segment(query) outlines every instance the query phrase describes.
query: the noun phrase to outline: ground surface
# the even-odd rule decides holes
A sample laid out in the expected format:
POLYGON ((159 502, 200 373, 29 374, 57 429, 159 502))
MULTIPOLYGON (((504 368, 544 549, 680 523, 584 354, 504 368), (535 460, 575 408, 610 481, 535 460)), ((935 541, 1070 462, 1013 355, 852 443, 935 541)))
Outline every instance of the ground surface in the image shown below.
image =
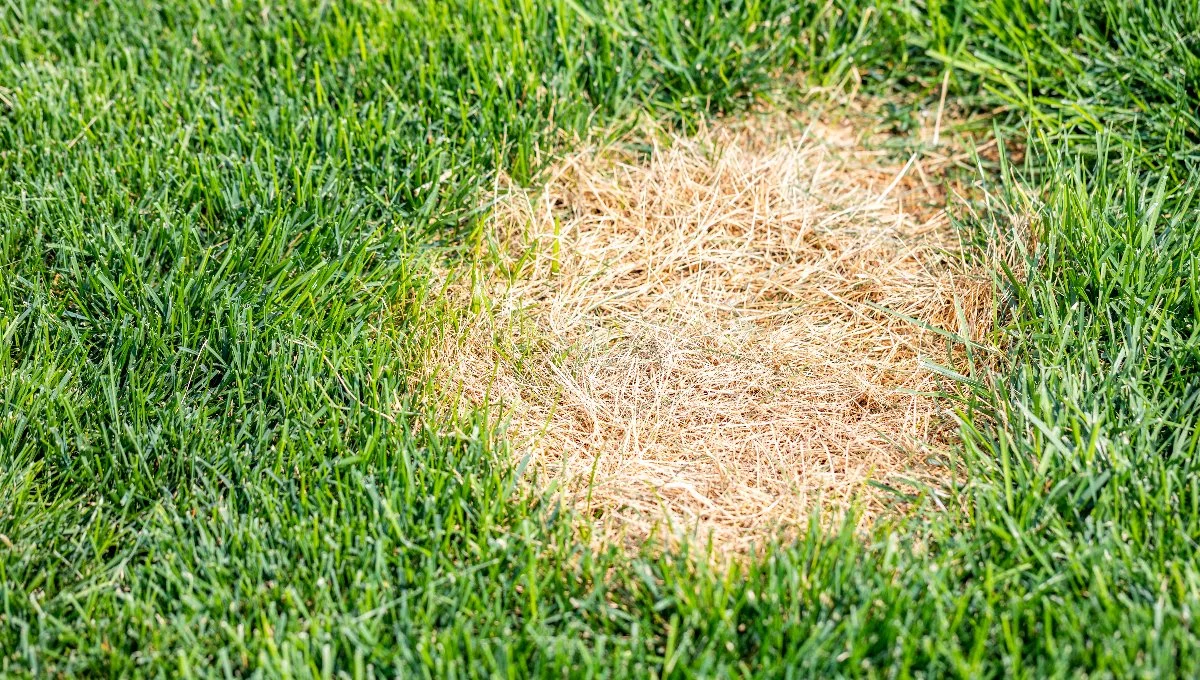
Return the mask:
POLYGON ((946 199, 967 189, 947 176, 975 151, 970 139, 931 114, 926 128, 902 137, 873 130, 877 115, 822 99, 795 109, 727 118, 688 135, 643 132, 605 148, 577 151, 553 164, 536 190, 499 189, 484 235, 502 255, 497 263, 460 262, 477 274, 450 272, 447 277, 484 282, 471 291, 459 285, 461 307, 469 293, 489 304, 427 362, 448 393, 496 413, 515 461, 526 460, 533 487, 561 491, 561 498, 594 520, 593 541, 640 545, 648 539, 711 541, 733 556, 775 538, 787 540, 806 528, 813 515, 837 524, 853 506, 864 529, 878 512, 901 511, 904 492, 948 495, 955 424, 948 400, 933 396, 955 388, 942 369, 970 371, 965 343, 978 350, 995 323, 992 279, 950 224, 946 199), (905 160, 886 147, 898 142, 918 148, 905 160))
POLYGON ((771 0, 294 2, 84 2, 0 5, 0 676, 60 676, 752 676, 1194 676, 1200 668, 1200 428, 1200 210, 1193 197, 1200 180, 1200 10, 1194 2, 975 0, 788 3, 771 0), (579 517, 521 485, 490 413, 447 408, 422 359, 487 299, 454 307, 436 286, 446 261, 484 261, 488 198, 502 175, 524 188, 544 182, 543 164, 647 118, 687 135, 715 116, 865 95, 884 99, 878 123, 902 136, 938 107, 942 94, 963 117, 987 116, 1001 152, 978 158, 977 184, 957 218, 985 264, 997 234, 1032 234, 1011 264, 993 267, 1000 320, 984 339, 1005 349, 1005 361, 959 375, 957 469, 945 508, 915 492, 909 512, 860 532, 853 517, 716 569, 707 557, 721 545, 684 544, 672 552, 597 548, 579 517))

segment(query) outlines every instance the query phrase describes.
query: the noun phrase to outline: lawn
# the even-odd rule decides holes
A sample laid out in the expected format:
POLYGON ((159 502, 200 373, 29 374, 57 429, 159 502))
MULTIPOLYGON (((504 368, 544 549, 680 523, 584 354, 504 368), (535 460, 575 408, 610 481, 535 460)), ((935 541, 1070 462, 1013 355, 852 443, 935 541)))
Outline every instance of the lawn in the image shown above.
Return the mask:
POLYGON ((775 0, 356 0, 349 2, 13 0, 0 6, 0 675, 18 677, 525 677, 540 676, 1195 677, 1200 666, 1200 204, 1200 5, 1188 0, 895 0, 792 3, 775 0), (573 509, 524 485, 491 412, 448 409, 423 360, 461 311, 440 291, 438 271, 476 258, 497 177, 536 187, 548 162, 597 136, 621 134, 648 119, 685 133, 714 118, 850 91, 887 101, 887 124, 902 130, 940 101, 987 118, 1001 153, 979 160, 972 199, 955 217, 982 257, 995 238, 1027 230, 1035 238, 993 273, 1001 315, 988 340, 1004 352, 958 377, 953 499, 944 509, 915 493, 910 510, 861 529, 815 522, 795 540, 774 542, 731 564, 710 559, 722 546, 698 542, 667 551, 596 545, 573 509))

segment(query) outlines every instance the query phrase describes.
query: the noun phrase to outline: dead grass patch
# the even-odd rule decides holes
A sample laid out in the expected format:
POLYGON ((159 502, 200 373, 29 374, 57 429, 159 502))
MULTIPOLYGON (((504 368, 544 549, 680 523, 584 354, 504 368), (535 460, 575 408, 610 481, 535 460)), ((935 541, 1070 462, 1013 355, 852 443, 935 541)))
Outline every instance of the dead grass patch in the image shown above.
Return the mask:
POLYGON ((649 148, 612 147, 586 150, 561 161, 538 193, 500 186, 488 236, 498 255, 492 268, 476 272, 473 295, 486 309, 443 345, 433 362, 446 389, 505 414, 514 457, 529 457, 539 484, 555 487, 597 524, 605 540, 641 541, 658 531, 670 538, 695 532, 729 551, 806 525, 812 512, 835 517, 859 499, 866 524, 898 497, 868 482, 904 489, 937 488, 951 472, 934 464, 955 435, 945 404, 930 395, 948 386, 922 359, 954 363, 952 343, 925 325, 979 340, 992 323, 991 279, 966 264, 959 239, 948 221, 941 169, 964 158, 960 147, 942 145, 905 159, 880 149, 866 114, 841 114, 805 124, 781 113, 718 123, 687 137, 655 135, 649 148))

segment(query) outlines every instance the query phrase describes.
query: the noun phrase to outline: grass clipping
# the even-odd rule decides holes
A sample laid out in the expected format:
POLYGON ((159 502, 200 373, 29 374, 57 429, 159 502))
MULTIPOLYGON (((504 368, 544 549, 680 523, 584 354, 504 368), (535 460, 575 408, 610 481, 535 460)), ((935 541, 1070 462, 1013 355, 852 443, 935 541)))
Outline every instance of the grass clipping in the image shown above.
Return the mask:
POLYGON ((687 137, 660 135, 650 150, 595 149, 569 157, 552 170, 549 183, 536 194, 501 187, 486 238, 494 248, 493 269, 473 276, 474 299, 486 309, 447 342, 436 362, 440 376, 471 403, 503 414, 515 459, 531 461, 536 482, 566 496, 600 529, 591 535, 638 544, 656 534, 673 540, 689 533, 734 551, 805 527, 813 513, 834 518, 859 501, 864 524, 897 500, 887 487, 934 488, 951 473, 932 464, 955 431, 935 393, 945 382, 921 360, 948 361, 948 343, 930 325, 977 339, 990 324, 991 294, 986 277, 968 268, 946 214, 944 189, 928 181, 941 167, 964 158, 927 152, 905 161, 865 143, 866 135, 853 119, 804 125, 777 114, 713 125, 687 137))

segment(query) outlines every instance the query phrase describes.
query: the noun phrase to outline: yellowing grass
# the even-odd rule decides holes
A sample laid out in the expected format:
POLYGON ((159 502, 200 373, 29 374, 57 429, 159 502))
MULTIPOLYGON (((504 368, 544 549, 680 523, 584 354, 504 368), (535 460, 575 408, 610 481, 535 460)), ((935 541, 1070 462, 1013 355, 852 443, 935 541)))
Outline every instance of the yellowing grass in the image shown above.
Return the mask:
POLYGON ((810 513, 840 514, 856 496, 865 502, 864 523, 895 498, 867 480, 898 487, 916 478, 938 486, 948 469, 929 465, 955 430, 934 393, 944 382, 920 360, 948 361, 947 341, 924 324, 978 340, 991 324, 990 278, 964 264, 944 207, 946 193, 938 182, 938 169, 955 159, 937 151, 899 159, 875 146, 859 115, 805 123, 779 113, 706 127, 691 137, 661 136, 647 155, 609 148, 574 154, 553 169, 549 184, 536 195, 507 187, 494 213, 491 236, 503 247, 502 263, 484 276, 476 295, 492 305, 436 359, 445 380, 477 405, 490 402, 511 418, 508 433, 517 457, 531 456, 541 483, 561 482, 561 489, 603 529, 598 535, 641 541, 658 527, 708 536, 733 550, 806 523, 810 513))

